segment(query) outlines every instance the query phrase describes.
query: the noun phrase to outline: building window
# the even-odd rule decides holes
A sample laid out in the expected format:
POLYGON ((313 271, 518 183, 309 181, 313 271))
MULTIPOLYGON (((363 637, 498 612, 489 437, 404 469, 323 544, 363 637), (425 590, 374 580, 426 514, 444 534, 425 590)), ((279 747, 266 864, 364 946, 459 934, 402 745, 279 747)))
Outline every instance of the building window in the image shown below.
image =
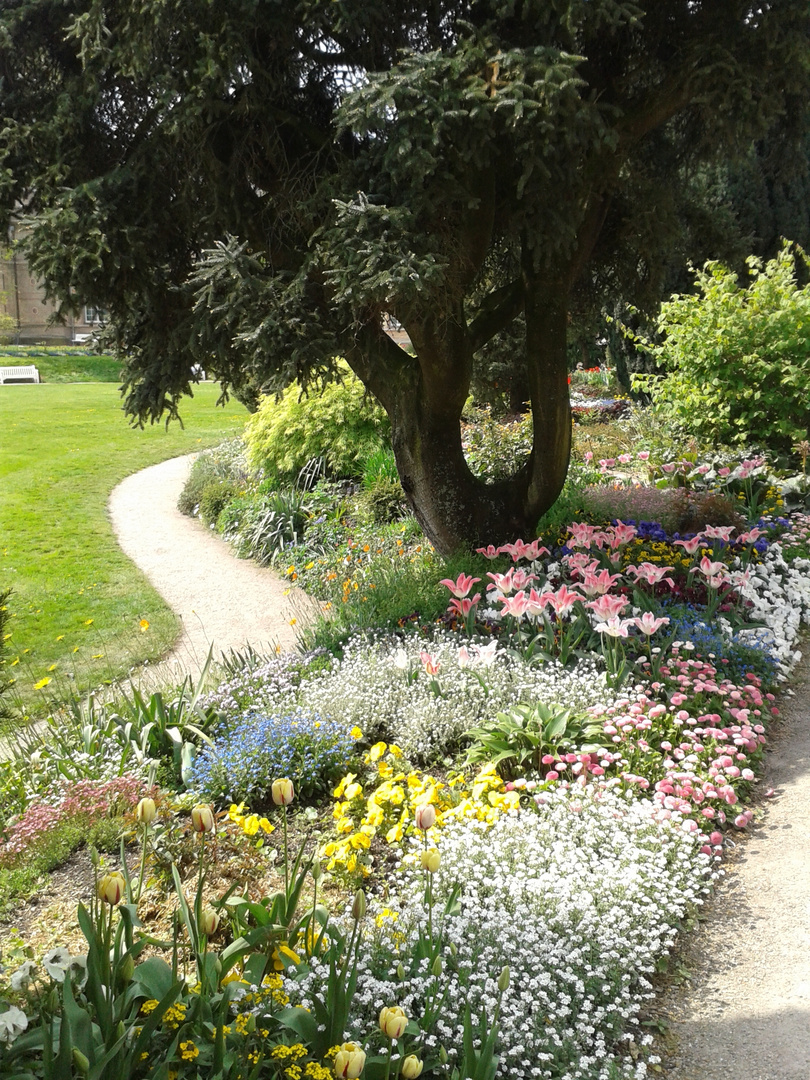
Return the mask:
POLYGON ((86 305, 84 309, 84 322, 88 325, 97 325, 106 322, 107 313, 105 309, 86 305))

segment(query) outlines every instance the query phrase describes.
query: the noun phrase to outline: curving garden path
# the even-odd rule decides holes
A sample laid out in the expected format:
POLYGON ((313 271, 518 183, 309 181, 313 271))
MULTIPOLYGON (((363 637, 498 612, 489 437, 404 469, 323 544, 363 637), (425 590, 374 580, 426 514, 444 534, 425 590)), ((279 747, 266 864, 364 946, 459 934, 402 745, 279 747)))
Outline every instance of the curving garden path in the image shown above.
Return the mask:
MULTIPOLYGON (((759 790, 774 789, 772 798, 763 798, 749 836, 741 837, 725 866, 725 874, 698 930, 690 936, 683 957, 691 979, 666 995, 657 1010, 669 1024, 673 1052, 663 1065, 668 1080, 810 1080, 810 718, 810 663, 804 662, 797 673, 796 694, 786 702, 784 721, 776 730, 759 790)), ((226 543, 176 510, 176 504, 194 455, 161 463, 128 478, 112 492, 108 510, 121 548, 145 574, 182 621, 183 635, 168 661, 167 674, 199 671, 213 642, 215 655, 249 643, 261 650, 296 648, 292 618, 300 624, 316 607, 302 592, 289 592, 285 582, 269 570, 234 557, 226 543)))
POLYGON ((251 561, 236 558, 225 541, 176 509, 177 503, 195 455, 170 459, 128 477, 112 491, 107 509, 121 550, 138 566, 182 622, 182 634, 171 654, 163 663, 164 672, 199 673, 213 644, 215 658, 233 648, 239 649, 249 643, 259 651, 290 650, 296 647, 295 625, 300 625, 314 609, 314 602, 270 570, 251 561))

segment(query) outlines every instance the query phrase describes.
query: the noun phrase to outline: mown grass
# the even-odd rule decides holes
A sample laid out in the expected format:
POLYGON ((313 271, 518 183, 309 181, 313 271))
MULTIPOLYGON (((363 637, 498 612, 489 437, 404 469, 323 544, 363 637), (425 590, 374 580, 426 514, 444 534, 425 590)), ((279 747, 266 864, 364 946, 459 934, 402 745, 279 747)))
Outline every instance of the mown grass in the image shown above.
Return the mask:
MULTIPOLYGON (((201 385, 181 411, 185 427, 154 425, 140 431, 127 425, 116 385, 92 383, 69 385, 17 385, 0 388, 0 586, 11 587, 10 658, 16 691, 27 708, 35 709, 41 693, 33 688, 47 679, 43 691, 50 694, 58 686, 85 689, 125 673, 134 663, 156 658, 165 652, 177 634, 177 620, 148 582, 118 548, 105 510, 110 490, 127 475, 168 458, 214 445, 240 431, 247 413, 235 400, 224 408, 214 408, 220 390, 213 384, 201 385)), ((143 508, 143 529, 149 530, 149 506, 143 508)))
POLYGON ((1 346, 0 351, 0 365, 35 365, 39 372, 41 381, 47 383, 92 382, 120 383, 121 361, 110 356, 93 354, 80 347, 72 346, 1 346))

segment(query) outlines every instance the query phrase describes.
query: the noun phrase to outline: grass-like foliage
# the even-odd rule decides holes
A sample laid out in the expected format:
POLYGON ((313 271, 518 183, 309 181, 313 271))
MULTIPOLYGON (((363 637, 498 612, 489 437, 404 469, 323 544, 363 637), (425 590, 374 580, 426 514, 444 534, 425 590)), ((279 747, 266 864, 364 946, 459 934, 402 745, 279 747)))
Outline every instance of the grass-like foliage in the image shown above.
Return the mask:
MULTIPOLYGON (((810 422, 810 339, 806 331, 810 318, 810 284, 799 287, 793 246, 786 241, 780 253, 765 265, 755 257, 747 259, 750 281, 742 284, 735 273, 719 262, 710 262, 696 272, 696 293, 676 296, 662 306, 657 325, 658 341, 638 337, 635 342, 663 368, 663 374, 636 376, 633 385, 650 393, 656 406, 672 415, 685 429, 703 437, 732 444, 762 443, 774 450, 788 450, 793 442, 806 438, 810 422)), ((805 265, 807 256, 797 248, 805 265)))
POLYGON ((340 364, 341 381, 330 383, 320 392, 302 397, 298 386, 289 387, 279 399, 273 396, 264 398, 246 426, 245 436, 250 464, 270 476, 292 481, 310 460, 323 456, 331 472, 340 477, 361 475, 363 462, 372 454, 389 445, 389 425, 383 409, 367 396, 365 389, 345 364, 340 364))
POLYGON ((203 748, 194 764, 191 785, 205 797, 220 802, 249 802, 253 808, 268 803, 273 781, 282 776, 292 780, 299 795, 309 797, 326 791, 348 765, 355 744, 349 729, 344 723, 296 710, 283 715, 266 715, 256 712, 248 712, 227 722, 216 735, 212 746, 203 748))
POLYGON ((10 635, 7 628, 10 617, 10 613, 8 604, 11 593, 10 589, 0 590, 0 721, 9 719, 13 714, 6 695, 13 685, 14 681, 8 673, 8 639, 10 635))

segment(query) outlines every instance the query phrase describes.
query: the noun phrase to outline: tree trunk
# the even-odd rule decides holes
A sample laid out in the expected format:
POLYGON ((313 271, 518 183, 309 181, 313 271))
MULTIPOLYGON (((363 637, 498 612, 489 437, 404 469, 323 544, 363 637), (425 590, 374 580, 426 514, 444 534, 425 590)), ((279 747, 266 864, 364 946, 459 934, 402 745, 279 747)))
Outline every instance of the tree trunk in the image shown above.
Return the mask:
POLYGON ((526 351, 533 420, 533 444, 529 460, 509 479, 488 484, 472 474, 463 453, 460 424, 462 411, 469 390, 472 356, 465 324, 459 316, 438 324, 435 318, 408 328, 418 357, 393 363, 389 345, 377 341, 373 359, 352 354, 348 358, 353 369, 386 408, 391 422, 393 448, 403 489, 427 537, 442 554, 535 537, 538 519, 554 503, 564 484, 570 453, 571 427, 566 354, 567 288, 526 277, 526 351), (385 366, 386 378, 378 375, 385 366))

